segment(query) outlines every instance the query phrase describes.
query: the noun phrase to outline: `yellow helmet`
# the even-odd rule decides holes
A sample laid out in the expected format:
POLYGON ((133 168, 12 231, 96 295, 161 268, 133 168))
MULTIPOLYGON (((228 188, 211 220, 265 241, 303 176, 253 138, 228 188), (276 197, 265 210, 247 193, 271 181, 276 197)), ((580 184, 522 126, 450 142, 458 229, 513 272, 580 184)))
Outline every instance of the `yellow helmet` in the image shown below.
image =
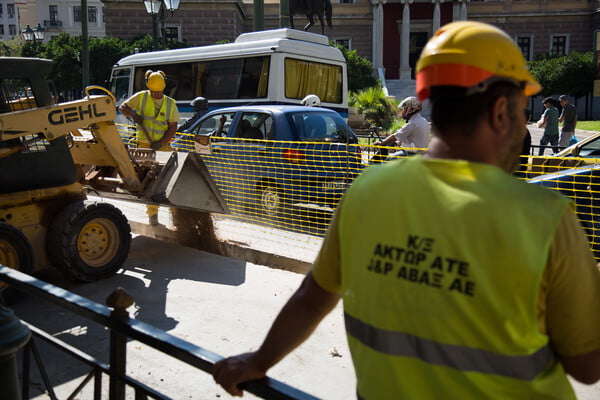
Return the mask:
POLYGON ((152 91, 162 92, 166 86, 165 79, 165 75, 163 71, 159 71, 153 72, 152 70, 148 70, 145 74, 146 80, 146 86, 152 91))
POLYGON ((442 26, 428 42, 422 52, 416 67, 416 89, 418 98, 422 101, 429 97, 430 88, 434 86, 456 86, 468 88, 478 85, 491 78, 503 78, 524 85, 524 94, 529 97, 540 91, 542 87, 529 72, 524 58, 519 48, 509 36, 499 28, 485 23, 470 21, 459 21, 442 26))

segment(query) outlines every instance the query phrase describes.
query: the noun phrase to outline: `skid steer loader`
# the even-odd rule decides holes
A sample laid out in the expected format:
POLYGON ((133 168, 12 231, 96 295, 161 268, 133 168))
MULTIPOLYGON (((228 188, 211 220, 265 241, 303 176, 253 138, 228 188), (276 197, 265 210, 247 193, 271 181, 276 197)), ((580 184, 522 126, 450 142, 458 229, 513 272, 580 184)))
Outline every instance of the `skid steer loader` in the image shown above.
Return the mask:
POLYGON ((88 195, 174 207, 195 211, 226 213, 227 209, 223 199, 201 159, 194 153, 157 152, 147 149, 127 149, 114 123, 116 112, 115 99, 106 89, 95 87, 101 94, 91 94, 93 88, 86 88, 84 99, 59 104, 47 78, 52 68, 52 60, 0 57, 0 263, 29 274, 53 266, 82 281, 94 281, 112 275, 122 266, 129 252, 131 237, 129 222, 119 209, 106 202, 89 202, 88 195))

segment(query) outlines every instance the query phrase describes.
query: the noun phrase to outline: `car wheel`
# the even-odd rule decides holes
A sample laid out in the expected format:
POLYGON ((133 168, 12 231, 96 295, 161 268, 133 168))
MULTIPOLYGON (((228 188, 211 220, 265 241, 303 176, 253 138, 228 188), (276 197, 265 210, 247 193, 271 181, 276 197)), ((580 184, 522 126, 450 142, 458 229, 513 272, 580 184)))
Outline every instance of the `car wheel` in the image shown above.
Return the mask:
POLYGON ((63 209, 55 218, 50 227, 47 240, 48 256, 52 264, 77 279, 86 282, 91 282, 111 276, 120 269, 128 255, 131 242, 130 226, 126 218, 119 209, 109 204, 103 203, 84 204, 83 202, 75 202, 63 209))
MULTIPOLYGON (((25 273, 31 273, 33 266, 33 252, 30 243, 22 232, 18 229, 6 223, 0 223, 0 264, 25 273)), ((11 289, 8 284, 0 281, 0 292, 5 302, 12 303, 18 295, 18 291, 11 289)))
POLYGON ((275 217, 280 215, 283 201, 283 198, 279 188, 272 184, 266 184, 260 188, 259 193, 260 208, 263 214, 270 217, 275 217))

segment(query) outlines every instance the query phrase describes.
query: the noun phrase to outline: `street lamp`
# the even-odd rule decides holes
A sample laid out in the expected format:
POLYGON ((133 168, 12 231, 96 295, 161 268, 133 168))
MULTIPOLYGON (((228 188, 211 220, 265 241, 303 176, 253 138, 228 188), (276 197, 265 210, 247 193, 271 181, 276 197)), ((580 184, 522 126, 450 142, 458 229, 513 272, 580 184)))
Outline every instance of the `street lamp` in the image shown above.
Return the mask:
POLYGON ((37 55, 37 47, 36 42, 43 42, 45 35, 45 29, 38 23, 35 28, 31 28, 29 24, 24 28, 21 32, 24 38, 28 43, 32 43, 34 51, 34 55, 37 55))
POLYGON ((147 12, 152 15, 153 29, 154 49, 156 49, 158 33, 157 17, 160 21, 161 29, 161 42, 163 49, 165 46, 165 18, 164 9, 170 11, 171 15, 179 8, 180 0, 163 0, 164 3, 159 0, 144 0, 144 4, 147 12))

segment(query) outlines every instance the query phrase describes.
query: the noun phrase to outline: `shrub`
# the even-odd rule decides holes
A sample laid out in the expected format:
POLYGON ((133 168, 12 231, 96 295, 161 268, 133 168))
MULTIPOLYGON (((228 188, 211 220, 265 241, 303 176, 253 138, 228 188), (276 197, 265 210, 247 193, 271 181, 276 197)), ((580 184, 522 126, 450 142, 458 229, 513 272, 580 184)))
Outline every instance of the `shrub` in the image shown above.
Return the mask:
POLYGON ((377 127, 386 130, 390 129, 395 120, 398 102, 393 98, 385 96, 382 88, 377 86, 368 88, 357 92, 350 93, 350 99, 349 104, 357 108, 357 112, 363 115, 366 122, 372 127, 377 127))

